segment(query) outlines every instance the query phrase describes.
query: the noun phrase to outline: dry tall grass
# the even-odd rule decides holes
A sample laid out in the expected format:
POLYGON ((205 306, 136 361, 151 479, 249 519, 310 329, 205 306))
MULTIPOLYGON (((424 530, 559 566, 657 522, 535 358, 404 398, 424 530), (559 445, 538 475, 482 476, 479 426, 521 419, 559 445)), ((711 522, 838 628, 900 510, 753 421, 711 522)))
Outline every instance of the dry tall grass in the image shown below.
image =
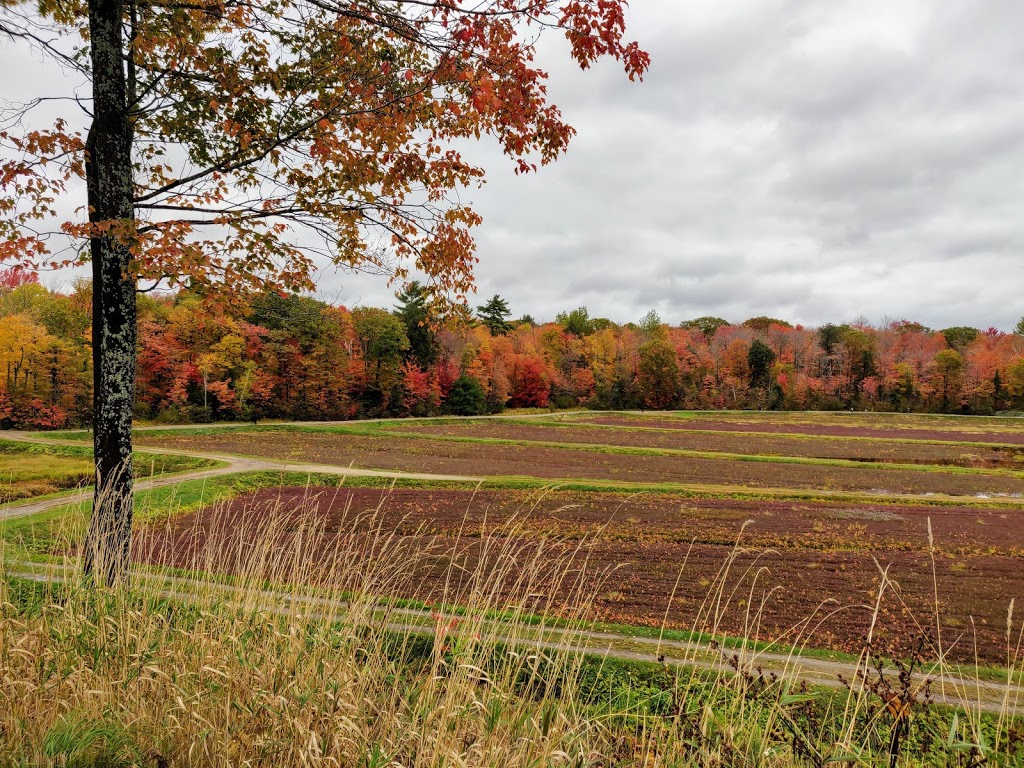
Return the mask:
MULTIPOLYGON (((588 609, 605 576, 587 567, 587 546, 523 540, 515 520, 476 539, 471 558, 439 549, 428 537, 398 537, 384 527, 380 515, 354 516, 330 532, 313 509, 263 509, 241 518, 221 515, 208 530, 196 530, 161 568, 149 569, 119 591, 96 590, 82 584, 74 557, 41 582, 5 578, 0 584, 0 763, 15 765, 112 766, 592 766, 769 766, 845 764, 1011 765, 1024 758, 1009 700, 1000 714, 984 715, 979 708, 958 714, 924 704, 927 695, 914 675, 879 682, 865 657, 864 672, 847 690, 821 691, 792 682, 799 658, 778 673, 760 672, 753 644, 743 643, 717 656, 707 647, 689 650, 689 669, 600 660, 571 649, 585 644, 588 609), (441 586, 434 614, 410 609, 390 596, 414 593, 428 571, 441 586), (564 624, 554 643, 536 627, 555 608, 564 624), (227 581, 200 575, 229 572, 227 581)), ((734 558, 726 562, 694 621, 694 629, 714 634, 724 612, 742 590, 752 634, 767 602, 753 600, 758 572, 733 574, 734 558)), ((136 543, 140 552, 154 554, 166 532, 154 527, 136 543)), ((793 634, 797 644, 813 641, 813 620, 793 634)))

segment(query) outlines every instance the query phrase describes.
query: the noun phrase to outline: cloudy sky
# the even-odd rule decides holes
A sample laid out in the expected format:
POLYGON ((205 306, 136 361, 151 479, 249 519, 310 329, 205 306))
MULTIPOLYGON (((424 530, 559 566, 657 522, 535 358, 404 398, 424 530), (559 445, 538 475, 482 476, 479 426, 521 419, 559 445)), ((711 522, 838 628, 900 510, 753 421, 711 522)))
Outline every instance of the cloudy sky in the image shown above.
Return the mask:
MULTIPOLYGON (((643 84, 630 83, 612 63, 580 73, 554 38, 542 46, 542 63, 552 74, 550 94, 579 133, 565 158, 530 177, 515 177, 508 161, 490 146, 471 148, 470 155, 489 169, 487 185, 466 195, 486 219, 479 231, 478 299, 500 292, 518 314, 528 311, 540 320, 579 305, 620 322, 638 319, 652 307, 669 323, 710 313, 736 322, 763 313, 805 323, 906 317, 937 327, 959 324, 1010 329, 1024 313, 1024 186, 1024 3, 1001 0, 632 0, 629 32, 652 54, 652 67, 643 84)), ((351 304, 391 305, 391 293, 381 279, 327 271, 320 278, 325 297, 351 304)), ((0 64, 9 65, 11 54, 0 50, 0 64)))

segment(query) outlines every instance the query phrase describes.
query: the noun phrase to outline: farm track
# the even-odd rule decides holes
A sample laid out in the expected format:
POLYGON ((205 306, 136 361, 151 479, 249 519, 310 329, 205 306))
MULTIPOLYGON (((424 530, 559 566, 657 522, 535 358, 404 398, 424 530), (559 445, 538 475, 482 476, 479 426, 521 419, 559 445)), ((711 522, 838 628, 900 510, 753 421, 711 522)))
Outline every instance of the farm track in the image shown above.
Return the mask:
MULTIPOLYGON (((509 632, 509 623, 485 618, 482 628, 496 637, 525 648, 588 654, 598 657, 720 672, 730 675, 734 673, 776 675, 781 679, 835 689, 848 687, 841 680, 853 681, 856 690, 861 672, 868 672, 862 661, 851 662, 800 656, 796 653, 748 648, 714 649, 704 642, 670 640, 575 628, 539 627, 518 624, 509 632)), ((1015 714, 1024 714, 1024 688, 1017 682, 1001 683, 938 670, 913 674, 912 682, 920 695, 929 686, 931 701, 956 708, 1015 714)), ((274 614, 327 621, 349 607, 345 601, 263 589, 255 594, 263 601, 260 608, 274 614)), ((459 616, 412 608, 390 607, 386 612, 403 620, 387 622, 387 628, 393 632, 434 635, 437 624, 461 620, 459 616)), ((195 598, 194 588, 209 592, 211 583, 187 578, 137 571, 136 579, 144 583, 151 581, 160 597, 186 601, 195 598)), ((10 575, 40 582, 64 582, 67 578, 67 566, 37 564, 10 575)), ((212 587, 229 599, 236 590, 231 586, 219 584, 212 587)), ((246 605, 252 605, 253 591, 247 588, 244 597, 246 605)), ((885 674, 895 676, 899 671, 889 666, 885 674)))

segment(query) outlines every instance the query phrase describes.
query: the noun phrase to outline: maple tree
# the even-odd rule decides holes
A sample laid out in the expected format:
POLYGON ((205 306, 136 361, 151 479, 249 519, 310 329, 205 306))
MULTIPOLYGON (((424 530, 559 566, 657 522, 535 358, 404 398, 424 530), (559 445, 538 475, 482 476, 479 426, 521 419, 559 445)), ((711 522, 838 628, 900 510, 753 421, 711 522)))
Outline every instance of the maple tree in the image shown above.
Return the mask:
POLYGON ((961 355, 954 349, 945 349, 936 354, 934 361, 935 372, 940 382, 937 388, 942 397, 942 411, 947 410, 956 388, 959 383, 959 377, 964 365, 961 355))
POLYGON ((543 360, 531 355, 522 354, 515 356, 510 374, 511 386, 509 405, 513 407, 547 407, 550 394, 549 376, 546 371, 543 360))
POLYGON ((402 366, 401 395, 401 407, 404 415, 421 416, 428 416, 435 412, 440 404, 441 398, 440 388, 437 376, 432 376, 430 372, 424 370, 413 361, 409 360, 402 366))
POLYGON ((1008 366, 1006 387, 1009 393, 1014 397, 1024 399, 1024 356, 1022 356, 1008 366))
POLYGON ((0 290, 6 289, 9 290, 28 284, 38 284, 38 277, 37 273, 20 265, 15 265, 11 267, 0 269, 0 290))
POLYGON ((658 409, 664 408, 676 400, 680 376, 678 357, 673 347, 665 339, 656 338, 642 345, 638 350, 639 358, 637 377, 636 381, 640 396, 647 407, 658 409))
POLYGON ((284 290, 311 289, 316 258, 377 270, 403 280, 414 267, 429 277, 431 292, 463 298, 469 290, 474 256, 470 231, 481 219, 452 193, 480 181, 484 172, 453 149, 452 140, 492 135, 522 173, 563 153, 574 131, 546 97, 546 73, 534 63, 537 32, 552 29, 565 33, 573 59, 584 68, 605 55, 621 61, 630 80, 643 75, 650 57, 625 35, 624 0, 485 0, 467 7, 444 0, 282 0, 270 3, 212 0, 152 3, 135 0, 0 0, 0 31, 47 52, 91 82, 90 125, 84 138, 61 119, 51 129, 0 133, 7 156, 0 165, 0 258, 28 266, 91 261, 93 281, 94 449, 97 473, 96 494, 85 549, 86 568, 104 580, 117 581, 128 566, 131 523, 131 424, 137 332, 137 289, 147 281, 215 287, 227 298, 268 287, 284 290), (76 178, 86 179, 87 216, 57 223, 59 231, 90 246, 67 257, 53 251, 45 229, 58 214, 57 199, 73 192, 76 178), (80 51, 63 49, 68 33, 86 41, 80 51))

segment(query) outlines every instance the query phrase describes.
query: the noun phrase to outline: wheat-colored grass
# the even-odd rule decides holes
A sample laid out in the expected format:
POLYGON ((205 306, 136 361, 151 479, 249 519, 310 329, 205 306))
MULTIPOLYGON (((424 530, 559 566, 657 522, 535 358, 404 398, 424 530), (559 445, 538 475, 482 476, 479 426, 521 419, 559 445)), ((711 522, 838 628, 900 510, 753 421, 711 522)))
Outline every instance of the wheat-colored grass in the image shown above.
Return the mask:
MULTIPOLYGON (((473 539, 472 552, 427 536, 395 536, 379 514, 349 515, 329 528, 312 501, 296 509, 267 505, 246 514, 223 509, 177 539, 177 551, 157 546, 174 520, 150 527, 139 536, 135 549, 154 564, 118 590, 100 590, 83 583, 75 556, 65 559, 58 577, 38 582, 4 578, 0 591, 0 765, 148 766, 667 766, 912 765, 1012 765, 1022 758, 1021 736, 1009 704, 996 717, 971 710, 968 690, 963 714, 927 706, 923 690, 883 687, 870 671, 870 645, 864 654, 863 674, 840 691, 815 690, 797 683, 798 651, 782 674, 761 673, 752 642, 722 653, 716 664, 694 649, 691 666, 667 668, 602 660, 570 649, 583 637, 590 606, 607 576, 587 564, 588 542, 529 541, 516 519, 473 539), (393 596, 423 596, 424 574, 431 573, 433 614, 409 611, 393 596), (536 627, 557 612, 562 626, 557 643, 544 642, 536 627)), ((722 617, 742 601, 749 636, 757 635, 772 593, 756 564, 739 573, 740 540, 692 618, 694 631, 721 638, 722 617)), ((813 643, 814 628, 833 607, 825 606, 785 638, 793 648, 813 643)))

